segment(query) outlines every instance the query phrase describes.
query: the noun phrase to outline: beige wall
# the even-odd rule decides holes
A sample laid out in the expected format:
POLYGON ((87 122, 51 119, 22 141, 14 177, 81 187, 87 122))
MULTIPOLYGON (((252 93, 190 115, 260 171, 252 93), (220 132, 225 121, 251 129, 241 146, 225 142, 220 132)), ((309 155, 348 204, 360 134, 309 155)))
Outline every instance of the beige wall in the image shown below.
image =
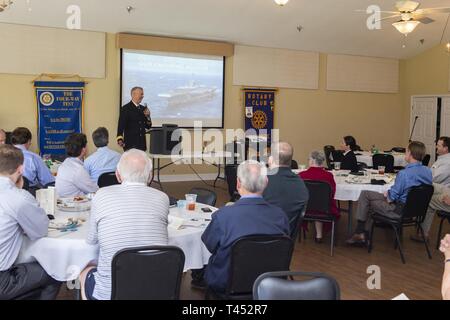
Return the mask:
POLYGON ((417 56, 405 61, 401 80, 403 87, 402 94, 405 117, 403 121, 405 124, 405 134, 409 136, 409 124, 411 105, 411 96, 416 95, 440 95, 449 94, 450 56, 446 51, 445 45, 439 45, 417 56))
MULTIPOLYGON (((373 143, 382 150, 397 145, 405 145, 407 138, 407 129, 404 89, 411 85, 415 90, 423 85, 419 82, 405 85, 404 81, 410 77, 411 70, 406 71, 405 68, 411 66, 414 75, 417 69, 422 73, 423 63, 401 62, 400 66, 401 84, 401 94, 385 94, 326 91, 326 54, 320 54, 320 90, 280 89, 276 95, 275 118, 275 127, 280 129, 280 138, 292 142, 295 149, 295 158, 301 163, 306 163, 308 153, 314 149, 320 149, 326 144, 338 145, 344 135, 353 134, 362 148, 369 148, 373 143)), ((88 79, 85 107, 85 131, 89 136, 97 126, 106 126, 114 138, 117 127, 120 79, 119 71, 120 67, 119 50, 115 48, 115 39, 113 34, 107 34, 106 79, 88 79)), ((0 74, 0 128, 11 130, 18 125, 28 127, 36 134, 36 115, 33 88, 31 82, 34 77, 16 75, 0 74)), ((225 128, 242 128, 244 119, 242 88, 232 85, 233 58, 227 58, 226 65, 225 128)), ((185 165, 181 167, 168 169, 163 173, 192 173, 185 165)), ((434 90, 438 91, 448 87, 447 82, 434 90)), ((211 168, 199 168, 199 172, 211 172, 211 168)), ((94 150, 93 143, 89 143, 90 151, 94 150)), ((433 78, 434 72, 430 71, 428 77, 433 78)), ((111 145, 117 149, 113 139, 111 145)), ((436 72, 440 71, 438 66, 436 72)))
MULTIPOLYGON (((320 85, 318 90, 280 89, 276 95, 275 116, 275 127, 280 129, 280 138, 293 144, 295 151, 294 157, 301 163, 306 163, 308 153, 314 149, 322 149, 325 144, 339 145, 343 136, 350 134, 355 136, 359 145, 364 148, 369 148, 373 144, 382 149, 389 148, 395 145, 404 145, 404 139, 402 135, 404 114, 402 106, 401 94, 386 94, 330 91, 326 91, 326 54, 320 54, 320 85)), ((225 119, 226 127, 235 127, 241 125, 244 117, 242 95, 239 87, 232 87, 227 91, 226 100, 226 115, 225 119)), ((231 83, 231 71, 232 57, 227 62, 227 83, 231 83)))

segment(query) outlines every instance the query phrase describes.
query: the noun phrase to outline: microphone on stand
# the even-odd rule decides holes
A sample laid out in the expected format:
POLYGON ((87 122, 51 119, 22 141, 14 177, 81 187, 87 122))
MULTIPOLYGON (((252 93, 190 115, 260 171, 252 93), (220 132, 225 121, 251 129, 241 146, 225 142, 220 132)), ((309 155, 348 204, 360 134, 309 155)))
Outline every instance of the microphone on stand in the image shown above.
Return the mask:
POLYGON ((415 128, 416 123, 418 118, 419 118, 419 116, 415 116, 415 118, 412 129, 410 135, 409 139, 409 143, 412 142, 412 138, 415 128))

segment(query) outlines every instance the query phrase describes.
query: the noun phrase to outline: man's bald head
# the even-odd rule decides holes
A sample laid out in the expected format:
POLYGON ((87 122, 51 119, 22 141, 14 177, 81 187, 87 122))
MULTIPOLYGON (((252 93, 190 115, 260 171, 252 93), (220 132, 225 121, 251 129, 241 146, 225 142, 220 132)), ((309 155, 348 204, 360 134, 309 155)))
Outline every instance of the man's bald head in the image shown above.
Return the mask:
POLYGON ((291 167, 292 157, 293 159, 293 153, 294 151, 292 145, 287 142, 281 142, 283 141, 276 143, 272 144, 271 149, 271 154, 272 164, 276 166, 284 166, 291 167))
POLYGON ((0 129, 0 145, 5 144, 6 142, 6 132, 2 129, 0 129))
POLYGON ((152 164, 146 153, 140 150, 135 149, 131 149, 124 153, 121 157, 117 167, 117 172, 121 181, 122 182, 143 183, 147 184, 150 180, 152 168, 152 164))

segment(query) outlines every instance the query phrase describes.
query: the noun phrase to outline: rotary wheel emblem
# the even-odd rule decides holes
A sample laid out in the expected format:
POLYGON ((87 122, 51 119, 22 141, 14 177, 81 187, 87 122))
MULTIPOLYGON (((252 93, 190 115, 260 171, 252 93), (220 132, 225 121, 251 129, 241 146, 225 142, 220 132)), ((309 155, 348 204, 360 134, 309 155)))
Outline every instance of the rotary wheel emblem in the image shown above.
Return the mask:
POLYGON ((264 129, 267 123, 267 117, 265 113, 265 112, 259 110, 253 113, 252 124, 255 129, 264 129))
POLYGON ((40 100, 41 104, 45 106, 48 106, 52 105, 54 101, 54 97, 52 93, 50 92, 45 92, 41 94, 40 100))

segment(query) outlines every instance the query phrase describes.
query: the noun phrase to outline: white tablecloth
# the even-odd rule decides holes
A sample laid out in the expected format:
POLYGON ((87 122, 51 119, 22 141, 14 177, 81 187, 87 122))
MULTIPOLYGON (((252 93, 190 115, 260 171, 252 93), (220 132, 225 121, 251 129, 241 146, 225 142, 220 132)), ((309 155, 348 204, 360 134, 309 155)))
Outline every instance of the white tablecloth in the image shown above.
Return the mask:
MULTIPOLYGON (((357 154, 362 154, 360 155, 356 155, 357 161, 360 162, 365 163, 368 167, 372 167, 373 165, 372 158, 372 154, 371 152, 363 151, 358 151, 357 154)), ((404 167, 408 164, 404 158, 406 156, 402 153, 392 153, 392 154, 394 158, 394 166, 400 167, 404 167)))
MULTIPOLYGON (((88 264, 97 260, 99 250, 98 246, 88 245, 86 241, 88 230, 88 220, 75 231, 61 232, 57 230, 50 230, 48 236, 35 241, 31 241, 26 237, 16 264, 34 261, 38 262, 50 276, 59 281, 75 280, 79 274, 88 264)), ((191 269, 198 269, 203 267, 208 261, 210 254, 201 240, 201 236, 207 225, 195 227, 188 227, 176 230, 169 226, 168 228, 169 238, 169 245, 173 245, 181 248, 185 255, 185 262, 184 271, 191 269)), ((170 215, 181 216, 190 216, 193 218, 210 218, 211 213, 202 213, 199 208, 205 205, 197 205, 195 213, 190 212, 176 208, 170 208, 170 215)), ((88 218, 90 212, 78 213, 62 212, 58 211, 56 215, 56 220, 65 220, 70 217, 81 217, 88 218)))
POLYGON ((389 189, 393 184, 393 182, 388 184, 383 185, 361 184, 357 184, 349 183, 345 181, 346 177, 339 176, 335 176, 336 186, 335 200, 346 201, 358 201, 360 195, 363 190, 373 191, 383 193, 389 189))

